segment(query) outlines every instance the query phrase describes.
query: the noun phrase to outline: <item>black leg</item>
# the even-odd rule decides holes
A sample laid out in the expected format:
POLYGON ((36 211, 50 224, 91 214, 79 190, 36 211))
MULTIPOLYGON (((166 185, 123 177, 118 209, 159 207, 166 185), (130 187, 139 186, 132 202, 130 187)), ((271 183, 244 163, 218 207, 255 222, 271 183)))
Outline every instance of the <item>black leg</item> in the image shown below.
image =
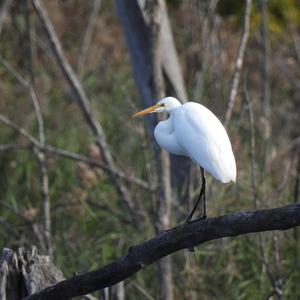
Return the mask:
POLYGON ((205 219, 207 218, 206 209, 206 181, 205 177, 204 170, 201 166, 200 168, 201 170, 202 184, 201 189, 203 189, 203 217, 201 217, 205 219))
POLYGON ((204 216, 200 217, 206 219, 206 210, 205 193, 205 186, 206 182, 204 174, 204 169, 201 167, 200 166, 201 172, 202 182, 200 192, 196 202, 194 206, 186 220, 186 223, 190 222, 201 200, 201 197, 203 200, 203 215, 204 216))

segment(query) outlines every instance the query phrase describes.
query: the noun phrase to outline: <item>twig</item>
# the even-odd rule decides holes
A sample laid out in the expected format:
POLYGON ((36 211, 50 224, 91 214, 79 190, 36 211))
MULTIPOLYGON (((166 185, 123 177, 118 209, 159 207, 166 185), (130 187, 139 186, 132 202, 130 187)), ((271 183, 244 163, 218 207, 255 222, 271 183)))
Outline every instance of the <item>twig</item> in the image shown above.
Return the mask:
POLYGON ((276 154, 271 157, 271 161, 273 161, 275 159, 281 158, 282 156, 286 156, 289 152, 293 151, 299 147, 300 147, 300 136, 291 141, 287 146, 282 149, 279 149, 276 154))
MULTIPOLYGON (((251 174, 251 184, 254 206, 257 210, 260 205, 259 197, 256 179, 257 174, 256 169, 256 153, 255 149, 256 147, 255 128, 255 124, 253 107, 251 97, 249 96, 247 84, 247 77, 245 74, 244 83, 244 91, 246 100, 248 105, 249 115, 251 143, 250 152, 251 158, 250 162, 251 174)), ((266 242, 261 233, 258 233, 257 237, 258 247, 260 254, 262 264, 262 268, 266 270, 270 279, 272 275, 269 270, 269 264, 265 246, 266 242)))
POLYGON ((33 147, 30 145, 16 144, 10 143, 12 144, 0 144, 0 151, 6 151, 13 150, 18 149, 16 150, 23 149, 29 149, 33 147))
POLYGON ((253 197, 254 204, 254 208, 257 209, 258 207, 258 193, 256 181, 256 157, 255 153, 256 143, 255 132, 255 128, 254 123, 255 125, 253 108, 251 98, 249 95, 247 85, 247 76, 245 76, 244 81, 244 90, 245 96, 248 106, 249 113, 250 131, 250 136, 251 146, 250 148, 251 162, 250 166, 251 170, 251 185, 253 197))
MULTIPOLYGON (((45 8, 40 0, 32 0, 32 4, 45 31, 50 43, 51 48, 54 54, 60 68, 69 84, 87 123, 95 136, 96 142, 103 155, 104 160, 108 165, 111 170, 117 170, 116 166, 109 150, 104 131, 101 125, 95 117, 85 92, 82 86, 71 66, 64 55, 61 45, 54 30, 53 26, 49 18, 45 8)), ((114 172, 110 172, 111 177, 121 197, 126 204, 128 209, 134 216, 141 215, 141 212, 137 210, 131 198, 125 185, 114 174, 114 172)))
POLYGON ((240 44, 237 58, 235 64, 235 69, 230 91, 230 95, 228 101, 227 109, 225 117, 225 127, 227 127, 229 123, 231 118, 234 105, 237 94, 238 87, 240 79, 240 75, 243 64, 244 57, 248 39, 249 35, 250 23, 250 16, 251 12, 252 0, 247 0, 246 3, 245 13, 244 18, 244 25, 243 32, 240 44))
POLYGON ((284 74, 285 74, 289 81, 295 88, 298 92, 300 89, 300 82, 296 76, 291 72, 290 68, 286 62, 278 55, 276 57, 275 55, 274 61, 275 65, 277 65, 284 74))
POLYGON ((23 77, 5 60, 0 56, 0 63, 27 89, 28 89, 38 123, 39 139, 39 145, 35 145, 36 147, 34 149, 39 163, 40 169, 40 178, 41 188, 42 204, 43 216, 44 236, 46 249, 44 249, 47 254, 51 256, 52 255, 51 236, 51 222, 50 207, 49 188, 48 177, 45 160, 45 156, 44 152, 39 149, 44 148, 45 144, 44 124, 40 106, 36 93, 34 89, 30 83, 23 77))
POLYGON ((155 300, 155 298, 151 296, 147 290, 143 287, 138 284, 139 283, 133 282, 132 281, 132 285, 144 296, 144 299, 153 300, 155 300))
POLYGON ((33 232, 38 242, 42 249, 45 249, 45 246, 43 237, 37 224, 29 220, 21 213, 16 208, 9 204, 8 203, 8 202, 4 200, 0 200, 0 205, 8 209, 13 213, 19 218, 22 219, 25 224, 31 226, 33 232))
MULTIPOLYGON (((81 161, 89 165, 100 168, 110 173, 112 173, 117 177, 128 182, 133 183, 143 188, 151 191, 155 191, 157 189, 154 187, 150 187, 147 183, 142 180, 135 177, 129 175, 117 170, 113 170, 108 166, 104 163, 98 162, 91 159, 85 156, 65 150, 54 147, 50 145, 46 145, 42 146, 39 142, 24 129, 20 127, 16 124, 4 116, 0 114, 0 121, 12 128, 21 134, 31 142, 38 150, 52 154, 65 157, 71 159, 78 161, 81 161)), ((0 145, 0 151, 12 149, 25 149, 29 150, 32 149, 32 145, 9 144, 5 145, 0 145)))
POLYGON ((94 0, 92 9, 88 22, 84 35, 80 50, 80 51, 77 64, 77 72, 79 75, 82 73, 82 69, 84 65, 87 53, 87 51, 89 47, 91 42, 97 16, 101 7, 102 0, 94 0))
MULTIPOLYGON (((129 183, 133 183, 142 188, 148 190, 152 192, 156 190, 156 186, 149 186, 149 184, 143 180, 134 176, 125 173, 121 171, 114 171, 109 168, 106 164, 92 159, 86 156, 76 153, 63 149, 58 148, 48 144, 45 144, 43 148, 39 144, 34 146, 38 147, 42 151, 54 155, 63 157, 77 161, 83 162, 90 166, 102 169, 109 173, 114 172, 114 175, 129 183)), ((13 149, 20 150, 18 149, 32 150, 32 145, 30 144, 0 144, 0 151, 13 150, 13 149)))
POLYGON ((281 245, 278 232, 272 232, 272 237, 275 249, 274 250, 274 273, 275 281, 273 286, 277 296, 277 299, 279 300, 283 299, 284 295, 283 288, 282 269, 282 260, 281 251, 280 247, 281 245))
POLYGON ((38 147, 39 145, 39 141, 36 139, 23 128, 19 126, 15 123, 6 117, 4 115, 0 114, 0 122, 8 126, 16 131, 23 136, 33 144, 33 145, 38 147))
MULTIPOLYGON (((292 268, 282 280, 282 284, 285 284, 288 279, 292 274, 294 272, 297 270, 297 266, 294 266, 294 268, 292 268)), ((270 299, 270 297, 272 297, 275 293, 276 295, 276 292, 273 288, 272 291, 268 294, 267 295, 264 299, 270 299)))
POLYGON ((211 240, 251 233, 275 230, 286 230, 300 225, 300 204, 294 204, 277 208, 245 212, 241 212, 229 214, 219 217, 210 218, 205 221, 201 220, 179 226, 139 245, 129 248, 128 254, 120 258, 114 262, 98 270, 78 275, 66 280, 60 282, 24 299, 24 300, 47 299, 64 299, 82 295, 113 285, 131 276, 145 267, 165 256, 183 249, 194 247, 211 240))
POLYGON ((266 142, 265 157, 265 165, 268 171, 270 167, 267 163, 267 159, 269 152, 270 147, 269 142, 270 144, 271 128, 270 119, 271 115, 270 98, 270 44, 269 39, 268 16, 268 11, 267 0, 261 0, 262 12, 262 24, 263 58, 262 80, 263 84, 263 109, 264 125, 264 129, 263 134, 266 142))

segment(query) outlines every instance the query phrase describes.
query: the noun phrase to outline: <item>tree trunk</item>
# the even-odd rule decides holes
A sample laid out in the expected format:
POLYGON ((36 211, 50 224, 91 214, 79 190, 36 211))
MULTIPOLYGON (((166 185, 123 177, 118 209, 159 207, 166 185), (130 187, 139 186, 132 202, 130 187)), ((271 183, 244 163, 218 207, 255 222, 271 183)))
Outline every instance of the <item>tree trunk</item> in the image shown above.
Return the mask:
POLYGON ((19 300, 27 296, 35 293, 51 285, 64 279, 63 273, 51 262, 48 256, 38 255, 35 247, 32 247, 30 251, 27 251, 23 248, 19 248, 17 252, 12 251, 12 250, 5 247, 0 258, 0 300, 19 300))

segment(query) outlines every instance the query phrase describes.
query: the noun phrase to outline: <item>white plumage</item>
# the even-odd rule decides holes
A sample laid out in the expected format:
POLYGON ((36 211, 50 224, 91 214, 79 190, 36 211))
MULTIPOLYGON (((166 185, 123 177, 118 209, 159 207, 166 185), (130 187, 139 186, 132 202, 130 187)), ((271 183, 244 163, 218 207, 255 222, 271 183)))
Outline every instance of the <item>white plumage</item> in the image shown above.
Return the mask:
POLYGON ((188 102, 182 105, 176 98, 168 97, 161 100, 155 105, 136 114, 134 116, 142 115, 153 112, 165 112, 169 113, 169 119, 159 122, 154 131, 155 138, 158 144, 164 149, 171 153, 179 155, 184 155, 190 157, 196 163, 203 168, 217 179, 224 183, 231 181, 236 182, 236 163, 229 138, 225 129, 217 117, 208 109, 202 105, 194 102, 188 102))

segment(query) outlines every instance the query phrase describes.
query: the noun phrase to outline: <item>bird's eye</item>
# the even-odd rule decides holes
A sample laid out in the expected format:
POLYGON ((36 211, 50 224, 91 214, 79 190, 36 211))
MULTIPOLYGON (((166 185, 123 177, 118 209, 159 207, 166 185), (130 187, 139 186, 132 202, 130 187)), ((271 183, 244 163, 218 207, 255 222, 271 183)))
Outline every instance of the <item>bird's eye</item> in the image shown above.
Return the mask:
POLYGON ((165 103, 161 103, 160 105, 161 107, 165 107, 165 103))

